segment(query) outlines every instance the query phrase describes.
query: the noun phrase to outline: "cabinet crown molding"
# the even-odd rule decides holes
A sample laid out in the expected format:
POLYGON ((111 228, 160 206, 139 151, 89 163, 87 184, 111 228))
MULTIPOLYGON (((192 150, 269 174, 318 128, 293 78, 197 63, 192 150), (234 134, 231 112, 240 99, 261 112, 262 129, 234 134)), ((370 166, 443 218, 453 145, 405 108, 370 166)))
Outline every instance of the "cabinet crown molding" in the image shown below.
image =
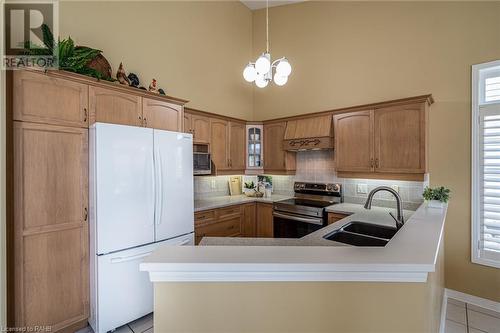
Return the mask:
POLYGON ((48 71, 34 70, 30 69, 29 72, 37 73, 51 77, 55 77, 86 84, 93 86, 101 87, 114 90, 125 93, 157 100, 164 101, 183 106, 190 101, 184 99, 167 95, 161 95, 144 90, 107 81, 98 79, 75 73, 59 70, 52 70, 48 71))

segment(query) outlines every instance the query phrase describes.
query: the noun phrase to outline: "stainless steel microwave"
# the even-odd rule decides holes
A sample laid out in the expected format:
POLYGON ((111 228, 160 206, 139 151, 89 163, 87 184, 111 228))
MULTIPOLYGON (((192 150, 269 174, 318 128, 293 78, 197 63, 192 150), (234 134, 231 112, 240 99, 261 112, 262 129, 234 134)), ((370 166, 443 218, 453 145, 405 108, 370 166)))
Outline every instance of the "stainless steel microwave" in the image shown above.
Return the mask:
POLYGON ((209 146, 202 144, 194 144, 193 147, 193 171, 194 175, 209 175, 212 173, 211 166, 211 156, 209 152, 209 146))

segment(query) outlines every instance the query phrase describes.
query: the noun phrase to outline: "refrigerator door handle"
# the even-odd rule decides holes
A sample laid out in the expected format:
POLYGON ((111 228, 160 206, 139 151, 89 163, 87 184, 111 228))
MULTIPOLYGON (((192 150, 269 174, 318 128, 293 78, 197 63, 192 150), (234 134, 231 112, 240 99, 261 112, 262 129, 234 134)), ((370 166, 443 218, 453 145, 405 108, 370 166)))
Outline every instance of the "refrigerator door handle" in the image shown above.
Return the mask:
POLYGON ((113 258, 109 261, 112 263, 118 263, 136 260, 147 256, 151 254, 153 252, 151 251, 149 252, 143 253, 131 256, 123 257, 119 257, 113 258))
POLYGON ((155 162, 154 164, 155 158, 155 153, 153 149, 152 156, 152 167, 151 165, 152 172, 151 176, 152 180, 152 185, 154 205, 154 212, 152 225, 155 225, 156 213, 155 215, 156 210, 157 200, 156 186, 155 171, 155 162))
POLYGON ((157 189, 158 188, 157 194, 158 192, 159 202, 158 208, 157 210, 158 214, 158 218, 157 223, 158 225, 162 223, 161 220, 162 220, 163 200, 163 189, 162 168, 162 157, 160 151, 158 154, 158 175, 159 177, 157 189))

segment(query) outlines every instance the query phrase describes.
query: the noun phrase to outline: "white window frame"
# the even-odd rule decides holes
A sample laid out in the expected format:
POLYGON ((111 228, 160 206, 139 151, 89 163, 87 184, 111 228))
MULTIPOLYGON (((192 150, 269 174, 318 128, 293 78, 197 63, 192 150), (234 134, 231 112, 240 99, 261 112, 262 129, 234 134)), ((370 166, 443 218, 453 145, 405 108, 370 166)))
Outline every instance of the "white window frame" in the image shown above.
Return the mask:
POLYGON ((484 102, 484 78, 481 74, 481 71, 490 68, 500 66, 500 60, 479 64, 472 66, 472 126, 471 133, 472 149, 471 156, 472 160, 471 171, 471 187, 472 191, 471 196, 471 242, 472 262, 483 265, 500 268, 500 255, 498 259, 482 249, 481 242, 481 210, 480 195, 482 188, 482 180, 480 174, 480 169, 481 153, 482 149, 479 136, 480 130, 480 107, 496 104, 500 105, 500 101, 490 102, 484 102))

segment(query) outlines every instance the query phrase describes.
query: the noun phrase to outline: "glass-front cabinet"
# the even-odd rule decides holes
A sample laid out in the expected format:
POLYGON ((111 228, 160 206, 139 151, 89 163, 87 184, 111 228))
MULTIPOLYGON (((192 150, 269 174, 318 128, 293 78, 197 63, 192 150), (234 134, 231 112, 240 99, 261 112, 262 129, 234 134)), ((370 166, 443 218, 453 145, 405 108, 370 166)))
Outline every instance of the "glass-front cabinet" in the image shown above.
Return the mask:
POLYGON ((246 128, 247 150, 247 170, 263 170, 263 125, 247 125, 246 128))

